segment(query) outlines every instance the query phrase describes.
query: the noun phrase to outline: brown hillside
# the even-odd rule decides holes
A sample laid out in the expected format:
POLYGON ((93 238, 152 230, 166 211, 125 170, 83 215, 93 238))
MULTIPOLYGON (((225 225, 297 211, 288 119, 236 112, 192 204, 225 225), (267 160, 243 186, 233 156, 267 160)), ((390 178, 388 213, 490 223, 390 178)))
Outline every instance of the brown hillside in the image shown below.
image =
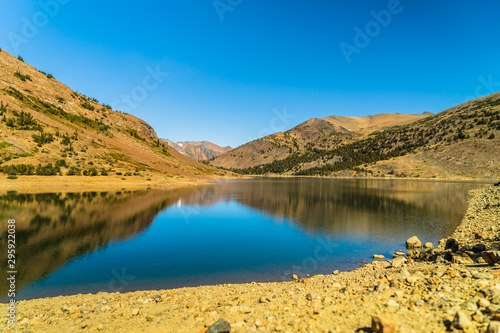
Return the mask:
POLYGON ((229 168, 244 174, 278 174, 301 175, 344 176, 360 175, 418 177, 463 177, 495 179, 500 176, 500 103, 500 93, 491 95, 462 104, 434 115, 427 113, 400 118, 402 122, 395 126, 383 127, 385 123, 391 125, 398 122, 398 116, 383 115, 368 117, 364 119, 333 117, 321 119, 312 119, 284 133, 278 133, 255 141, 240 147, 215 159, 212 164, 229 168), (421 119, 410 122, 413 117, 421 119))
POLYGON ((393 114, 387 114, 389 113, 357 117, 329 116, 330 117, 321 118, 334 125, 337 130, 343 130, 361 133, 369 133, 388 127, 408 124, 413 122, 434 115, 428 111, 421 114, 403 114, 399 113, 393 114))
POLYGON ((37 172, 36 168, 38 164, 58 166, 56 172, 65 175, 70 169, 76 173, 92 173, 94 168, 99 174, 113 172, 136 176, 154 174, 160 174, 173 176, 203 178, 223 175, 223 172, 189 159, 160 141, 152 127, 145 122, 131 115, 113 111, 111 108, 72 90, 55 79, 5 52, 0 51, 0 166, 5 173, 16 173, 16 168, 5 169, 9 166, 22 164, 31 165, 36 169, 22 172, 37 172))
MULTIPOLYGON (((246 144, 216 158, 209 164, 228 169, 243 169, 282 160, 294 154, 301 154, 314 149, 328 150, 336 148, 343 144, 366 137, 368 134, 380 129, 398 125, 402 125, 431 116, 430 111, 420 114, 383 114, 359 117, 353 117, 331 116, 323 118, 312 118, 288 131, 271 135, 246 144)), ((313 161, 304 166, 304 168, 316 167, 336 160, 327 161, 313 161)))

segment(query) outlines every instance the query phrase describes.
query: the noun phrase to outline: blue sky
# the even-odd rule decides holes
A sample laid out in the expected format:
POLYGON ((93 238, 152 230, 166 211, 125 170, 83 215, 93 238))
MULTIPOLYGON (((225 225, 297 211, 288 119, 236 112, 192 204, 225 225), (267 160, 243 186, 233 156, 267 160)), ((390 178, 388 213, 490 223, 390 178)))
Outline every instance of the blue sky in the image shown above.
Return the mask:
POLYGON ((143 119, 152 125, 160 137, 176 140, 208 140, 218 144, 236 146, 263 135, 290 128, 310 118, 332 115, 357 116, 386 112, 417 113, 427 111, 438 112, 469 99, 500 91, 500 0, 484 0, 480 2, 454 0, 326 1, 203 0, 163 1, 85 1, 69 0, 13 1, 0 0, 0 47, 14 55, 21 54, 28 63, 53 75, 71 88, 143 119))

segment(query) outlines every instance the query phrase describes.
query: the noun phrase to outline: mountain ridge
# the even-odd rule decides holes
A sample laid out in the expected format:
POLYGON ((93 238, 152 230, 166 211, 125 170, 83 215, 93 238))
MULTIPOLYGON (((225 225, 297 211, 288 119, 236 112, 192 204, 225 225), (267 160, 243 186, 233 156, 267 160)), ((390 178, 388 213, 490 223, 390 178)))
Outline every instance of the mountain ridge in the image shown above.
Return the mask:
POLYGON ((112 110, 109 106, 72 90, 49 74, 43 72, 2 50, 0 56, 0 169, 4 174, 15 175, 106 175, 113 173, 117 176, 125 175, 132 176, 158 175, 177 177, 209 178, 220 176, 226 173, 188 158, 160 141, 152 127, 144 121, 131 115, 112 110))
MULTIPOLYGON (((500 93, 495 93, 448 109, 434 115, 428 112, 420 114, 421 119, 407 119, 396 125, 397 120, 375 122, 374 126, 365 126, 367 117, 338 117, 312 118, 288 131, 274 134, 248 143, 214 159, 210 164, 244 174, 318 175, 323 176, 351 176, 358 175, 418 177, 461 177, 484 178, 498 177, 500 173, 500 152, 498 148, 500 132, 500 93), (353 131, 348 127, 353 127, 359 131, 353 131)), ((381 116, 376 115, 371 117, 371 121, 381 116)), ((398 119, 397 113, 390 116, 398 119)))
POLYGON ((160 139, 164 142, 181 153, 194 159, 198 161, 204 161, 212 159, 224 153, 233 149, 233 148, 229 146, 223 147, 217 145, 211 142, 207 141, 185 141, 175 142, 171 140, 167 139, 160 139))

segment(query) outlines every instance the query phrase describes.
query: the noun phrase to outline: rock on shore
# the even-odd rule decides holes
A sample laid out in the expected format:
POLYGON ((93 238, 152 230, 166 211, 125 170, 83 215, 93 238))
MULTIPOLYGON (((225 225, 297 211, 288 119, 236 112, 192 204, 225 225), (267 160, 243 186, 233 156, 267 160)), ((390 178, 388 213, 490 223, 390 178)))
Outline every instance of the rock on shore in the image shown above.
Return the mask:
MULTIPOLYGON (((487 264, 490 252, 499 250, 500 210, 500 187, 472 190, 467 212, 462 222, 450 239, 456 240, 458 247, 446 249, 447 238, 436 247, 425 246, 420 255, 412 259, 396 255, 392 261, 375 261, 350 272, 328 275, 318 275, 288 282, 239 284, 128 293, 81 295, 24 301, 17 303, 18 317, 16 330, 34 332, 218 332, 282 332, 441 332, 449 331, 464 332, 498 332, 500 317, 500 266, 495 262, 496 254, 491 255, 493 266, 487 264)), ((0 324, 0 330, 15 332, 4 319, 0 324)), ((1 311, 7 312, 7 305, 1 304, 1 311)))

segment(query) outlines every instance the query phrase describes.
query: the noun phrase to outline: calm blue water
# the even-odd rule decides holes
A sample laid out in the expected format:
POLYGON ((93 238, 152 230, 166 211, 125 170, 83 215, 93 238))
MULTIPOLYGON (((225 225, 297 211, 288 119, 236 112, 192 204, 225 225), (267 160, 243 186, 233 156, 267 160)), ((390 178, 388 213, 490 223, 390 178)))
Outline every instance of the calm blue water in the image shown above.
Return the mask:
POLYGON ((474 184, 379 180, 332 180, 294 179, 229 182, 208 186, 167 191, 112 192, 104 193, 27 195, 11 193, 0 197, 3 215, 15 218, 17 223, 19 273, 18 286, 20 299, 103 291, 108 292, 171 288, 209 284, 290 280, 292 274, 330 274, 334 269, 347 270, 359 266, 361 261, 370 261, 373 254, 383 254, 390 258, 393 252, 404 249, 405 240, 416 234, 423 242, 430 241, 435 243, 452 232, 463 216, 468 190, 484 185, 474 184))

